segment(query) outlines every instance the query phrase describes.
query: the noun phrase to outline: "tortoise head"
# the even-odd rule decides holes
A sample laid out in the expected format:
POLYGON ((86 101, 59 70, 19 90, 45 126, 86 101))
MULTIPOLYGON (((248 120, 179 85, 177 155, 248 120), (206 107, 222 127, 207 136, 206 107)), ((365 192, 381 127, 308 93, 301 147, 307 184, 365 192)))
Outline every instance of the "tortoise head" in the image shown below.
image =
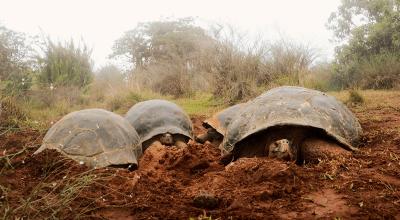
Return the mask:
POLYGON ((223 135, 221 134, 215 129, 211 127, 207 129, 207 132, 201 135, 195 137, 195 140, 198 142, 203 144, 207 141, 214 143, 215 143, 218 145, 222 142, 223 138, 223 135))
POLYGON ((286 139, 281 139, 274 142, 268 146, 266 146, 268 150, 268 156, 273 158, 277 158, 287 160, 291 160, 293 157, 291 150, 290 142, 286 139))
POLYGON ((161 135, 159 141, 160 139, 160 141, 163 145, 167 145, 169 146, 174 144, 174 139, 172 134, 168 133, 165 133, 161 135))

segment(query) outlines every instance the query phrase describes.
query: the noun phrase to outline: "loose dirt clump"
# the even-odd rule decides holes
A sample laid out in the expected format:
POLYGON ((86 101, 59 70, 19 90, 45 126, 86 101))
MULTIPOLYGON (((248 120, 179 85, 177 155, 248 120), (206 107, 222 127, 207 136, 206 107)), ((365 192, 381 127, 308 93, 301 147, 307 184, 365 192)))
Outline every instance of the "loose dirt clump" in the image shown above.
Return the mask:
MULTIPOLYGON (((0 140, 0 214, 7 219, 22 218, 38 219, 51 218, 69 219, 74 218, 105 219, 184 219, 210 216, 214 219, 336 219, 400 219, 400 111, 400 98, 392 98, 390 106, 368 105, 356 106, 352 108, 360 120, 365 132, 360 150, 348 157, 323 158, 316 163, 298 166, 293 163, 269 158, 242 158, 226 166, 220 163, 221 156, 219 150, 207 143, 203 145, 191 141, 185 150, 176 147, 154 146, 148 148, 139 162, 139 169, 131 172, 123 169, 107 168, 92 170, 66 158, 56 152, 49 151, 38 155, 32 155, 39 146, 44 134, 31 130, 18 131, 4 135, 0 140)), ((199 119, 195 117, 191 120, 195 123, 195 133, 203 132, 199 119)))

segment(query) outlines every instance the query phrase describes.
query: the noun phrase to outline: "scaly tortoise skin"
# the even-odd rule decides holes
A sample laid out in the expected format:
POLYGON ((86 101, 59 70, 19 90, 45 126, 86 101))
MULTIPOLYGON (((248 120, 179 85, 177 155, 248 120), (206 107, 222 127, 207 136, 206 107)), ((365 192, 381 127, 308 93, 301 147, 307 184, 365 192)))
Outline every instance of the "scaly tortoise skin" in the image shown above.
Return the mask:
MULTIPOLYGON (((354 114, 343 104, 331 96, 319 91, 299 87, 285 86, 269 90, 246 104, 240 111, 229 125, 223 142, 221 145, 221 149, 225 155, 231 155, 235 157, 258 156, 263 156, 268 155, 271 151, 270 147, 277 141, 285 139, 288 140, 290 147, 290 157, 294 157, 298 163, 303 163, 307 157, 304 153, 311 153, 313 147, 312 144, 307 144, 307 149, 301 149, 303 143, 307 142, 307 138, 317 138, 336 143, 342 148, 351 151, 358 150, 355 148, 359 143, 360 137, 362 133, 362 128, 354 114), (260 142, 263 146, 258 146, 260 142)), ((289 148, 276 145, 276 147, 282 148, 289 148)), ((323 149, 316 146, 315 149, 323 149)))
POLYGON ((235 116, 239 111, 245 104, 244 103, 240 103, 229 107, 223 110, 218 112, 211 117, 203 121, 202 126, 207 129, 207 132, 196 137, 195 140, 198 142, 203 144, 207 141, 211 142, 213 145, 218 146, 220 145, 223 139, 226 132, 226 130, 230 123, 235 117, 235 116))
POLYGON ((177 105, 165 100, 155 99, 137 103, 128 111, 125 117, 128 122, 136 129, 142 141, 144 150, 148 148, 152 143, 157 142, 169 146, 174 145, 178 147, 186 147, 189 140, 193 138, 193 128, 191 120, 185 112, 177 105))
POLYGON ((94 168, 110 166, 132 167, 136 167, 138 163, 138 159, 142 154, 142 150, 139 136, 133 127, 122 117, 114 113, 101 109, 88 109, 77 111, 70 113, 57 122, 49 129, 44 138, 41 147, 34 153, 37 154, 46 149, 55 149, 68 157, 78 162, 94 168))

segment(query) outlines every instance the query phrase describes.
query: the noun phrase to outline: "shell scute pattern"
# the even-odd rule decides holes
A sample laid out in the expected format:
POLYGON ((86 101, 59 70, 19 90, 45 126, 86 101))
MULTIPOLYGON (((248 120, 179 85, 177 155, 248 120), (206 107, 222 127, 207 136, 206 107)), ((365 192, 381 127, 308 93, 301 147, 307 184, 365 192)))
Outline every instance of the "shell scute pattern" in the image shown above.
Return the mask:
POLYGON ((44 137, 42 146, 35 152, 35 154, 47 149, 54 149, 79 162, 92 167, 103 167, 112 165, 137 164, 137 160, 142 154, 140 139, 134 128, 122 117, 114 113, 101 109, 88 109, 74 112, 65 116, 51 127, 44 137))
POLYGON ((238 142, 253 134, 275 126, 291 125, 311 127, 323 130, 329 135, 345 146, 350 149, 354 149, 358 144, 362 129, 357 119, 354 115, 345 105, 338 101, 333 97, 319 91, 299 87, 285 86, 269 90, 247 103, 245 107, 240 109, 235 120, 232 121, 227 129, 226 135, 222 144, 222 148, 223 152, 230 152, 238 142))

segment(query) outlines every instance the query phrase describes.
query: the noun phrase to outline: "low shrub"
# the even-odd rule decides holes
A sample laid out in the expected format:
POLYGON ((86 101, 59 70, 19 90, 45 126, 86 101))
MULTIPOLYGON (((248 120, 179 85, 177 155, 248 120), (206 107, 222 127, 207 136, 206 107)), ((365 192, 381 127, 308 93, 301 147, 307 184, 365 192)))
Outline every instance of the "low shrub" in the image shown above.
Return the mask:
POLYGON ((28 117, 27 114, 20 106, 17 102, 17 100, 11 97, 5 97, 7 98, 2 98, 0 101, 0 131, 3 130, 11 129, 15 128, 19 128, 22 122, 26 121, 28 117))
POLYGON ((364 103, 364 99, 362 95, 358 92, 355 90, 350 90, 349 93, 349 97, 346 103, 351 105, 355 105, 364 103))

